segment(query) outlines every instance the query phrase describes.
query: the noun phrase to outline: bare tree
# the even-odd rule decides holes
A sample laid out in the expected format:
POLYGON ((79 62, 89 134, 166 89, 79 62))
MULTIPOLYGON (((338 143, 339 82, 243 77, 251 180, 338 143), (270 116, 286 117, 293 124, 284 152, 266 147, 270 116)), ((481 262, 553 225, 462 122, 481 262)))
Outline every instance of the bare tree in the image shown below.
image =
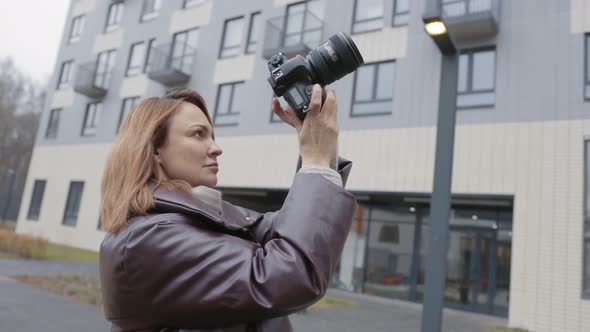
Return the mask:
POLYGON ((4 217, 11 220, 16 220, 26 177, 38 127, 40 115, 43 108, 46 92, 37 83, 16 68, 12 60, 10 58, 0 60, 0 220, 4 217))

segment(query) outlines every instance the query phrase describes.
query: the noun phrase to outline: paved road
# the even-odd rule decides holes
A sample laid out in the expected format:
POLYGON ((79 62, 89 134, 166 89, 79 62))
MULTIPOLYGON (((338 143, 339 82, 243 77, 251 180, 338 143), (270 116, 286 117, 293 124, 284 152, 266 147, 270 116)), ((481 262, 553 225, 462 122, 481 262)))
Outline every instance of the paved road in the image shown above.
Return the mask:
MULTIPOLYGON (((98 276, 97 264, 85 263, 55 262, 0 259, 0 331, 22 332, 37 331, 53 332, 74 331, 92 332, 97 331, 108 331, 109 325, 102 316, 102 312, 94 307, 87 305, 26 285, 5 277, 25 274, 34 275, 76 274, 81 275, 98 276)), ((422 308, 419 304, 393 300, 335 290, 329 290, 328 296, 351 301, 355 304, 350 307, 312 309, 303 314, 297 314, 290 316, 296 331, 333 332, 337 331, 364 332, 414 332, 419 331, 422 308)), ((491 327, 507 325, 504 319, 452 310, 445 310, 443 330, 447 332, 487 332, 491 327)))

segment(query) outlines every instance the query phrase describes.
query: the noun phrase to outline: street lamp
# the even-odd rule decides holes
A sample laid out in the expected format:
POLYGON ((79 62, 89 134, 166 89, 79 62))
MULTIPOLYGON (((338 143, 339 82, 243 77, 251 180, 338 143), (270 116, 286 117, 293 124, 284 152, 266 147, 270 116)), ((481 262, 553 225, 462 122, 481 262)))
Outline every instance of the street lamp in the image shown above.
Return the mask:
POLYGON ((434 179, 429 222, 430 226, 428 251, 426 262, 425 285, 421 328, 421 332, 441 332, 442 312, 447 264, 447 257, 451 195, 454 138, 456 111, 458 64, 457 49, 450 35, 442 16, 441 0, 426 0, 426 8, 423 20, 426 32, 432 39, 442 53, 436 141, 434 179))

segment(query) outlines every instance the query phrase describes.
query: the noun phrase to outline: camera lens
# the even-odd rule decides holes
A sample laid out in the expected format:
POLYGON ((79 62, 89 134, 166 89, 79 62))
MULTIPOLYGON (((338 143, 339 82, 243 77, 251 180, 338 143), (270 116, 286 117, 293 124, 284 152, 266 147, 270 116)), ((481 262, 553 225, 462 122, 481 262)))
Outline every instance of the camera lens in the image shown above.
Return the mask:
POLYGON ((314 80, 321 85, 327 85, 356 70, 364 61, 358 49, 351 38, 347 35, 341 32, 331 37, 317 48, 310 52, 307 57, 314 80))

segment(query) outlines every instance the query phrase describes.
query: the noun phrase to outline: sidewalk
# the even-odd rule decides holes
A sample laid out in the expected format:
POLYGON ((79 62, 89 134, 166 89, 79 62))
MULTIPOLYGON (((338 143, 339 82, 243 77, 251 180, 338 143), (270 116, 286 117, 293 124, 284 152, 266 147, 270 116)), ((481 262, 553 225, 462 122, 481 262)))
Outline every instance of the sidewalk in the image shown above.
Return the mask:
MULTIPOLYGON (((33 331, 60 332, 67 331, 82 331, 89 332, 110 330, 109 324, 98 309, 10 279, 4 276, 29 275, 52 275, 61 274, 68 275, 75 274, 99 277, 97 263, 79 263, 0 259, 0 331, 24 332, 33 331)), ((420 330, 421 312, 422 308, 420 304, 381 298, 337 290, 328 290, 328 296, 353 302, 354 306, 346 307, 308 309, 307 313, 290 315, 295 331, 334 332, 338 331, 351 332, 415 332, 420 330)), ((506 320, 495 317, 445 309, 444 314, 443 332, 486 332, 494 326, 506 326, 506 320)))

